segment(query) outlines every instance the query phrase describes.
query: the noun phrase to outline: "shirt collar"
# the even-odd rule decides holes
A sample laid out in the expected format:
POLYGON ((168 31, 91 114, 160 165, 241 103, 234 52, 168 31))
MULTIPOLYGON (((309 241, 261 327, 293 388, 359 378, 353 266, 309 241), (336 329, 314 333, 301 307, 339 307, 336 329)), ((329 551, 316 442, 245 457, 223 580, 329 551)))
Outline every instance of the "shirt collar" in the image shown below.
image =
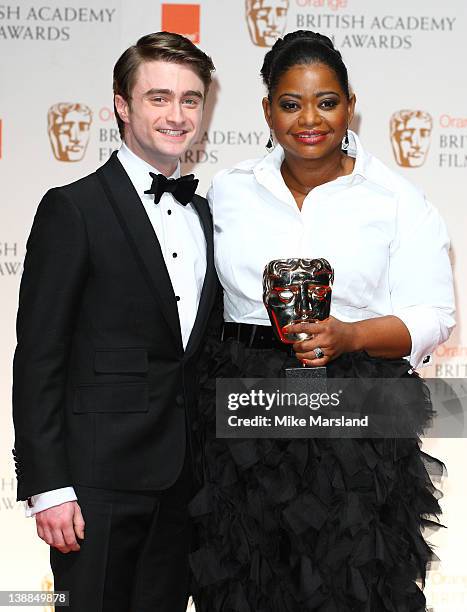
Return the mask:
MULTIPOLYGON (((348 155, 355 158, 355 164, 352 173, 336 179, 342 182, 354 183, 363 179, 368 179, 368 164, 369 162, 368 155, 364 150, 357 135, 352 131, 348 129, 349 142, 348 155)), ((278 143, 270 154, 268 154, 264 157, 252 168, 256 178, 271 169, 275 173, 280 172, 280 168, 284 157, 284 150, 278 143)))
MULTIPOLYGON (((138 156, 123 142, 122 145, 117 154, 119 160, 122 164, 129 177, 140 197, 146 197, 144 192, 150 188, 152 179, 149 175, 149 171, 155 174, 161 174, 161 171, 149 164, 138 156)), ((180 165, 180 161, 178 161, 177 167, 173 174, 166 178, 179 178, 181 174, 180 165)))
POLYGON ((369 159, 368 154, 364 151, 359 138, 356 133, 351 130, 348 130, 349 146, 347 151, 349 156, 355 158, 354 168, 351 174, 347 176, 353 181, 355 178, 360 177, 364 179, 368 179, 368 169, 369 159))

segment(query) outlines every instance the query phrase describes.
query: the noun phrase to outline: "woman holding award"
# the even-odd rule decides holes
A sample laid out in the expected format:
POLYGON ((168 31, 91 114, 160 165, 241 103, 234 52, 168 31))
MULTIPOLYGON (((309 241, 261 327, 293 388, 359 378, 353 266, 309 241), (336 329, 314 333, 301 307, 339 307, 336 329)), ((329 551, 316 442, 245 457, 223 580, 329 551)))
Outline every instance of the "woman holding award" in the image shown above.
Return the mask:
POLYGON ((261 73, 268 92, 262 103, 275 147, 264 159, 246 161, 216 176, 209 194, 215 229, 216 265, 224 291, 224 321, 221 347, 210 346, 211 397, 206 394, 200 408, 199 432, 203 432, 204 487, 192 503, 198 546, 191 559, 196 582, 197 612, 407 612, 425 610, 425 598, 415 580, 423 580, 431 552, 420 531, 440 510, 426 466, 442 472, 442 463, 421 452, 418 439, 298 439, 216 440, 214 432, 214 377, 279 377, 291 354, 274 336, 262 298, 262 276, 265 265, 273 259, 325 257, 335 270, 330 316, 321 322, 300 324, 294 331, 306 332, 311 338, 293 346, 297 358, 308 366, 327 366, 328 377, 408 378, 448 336, 454 324, 453 287, 445 225, 437 212, 418 190, 364 150, 357 136, 348 129, 356 102, 349 89, 346 66, 329 38, 309 31, 296 31, 278 40, 266 55, 261 73))

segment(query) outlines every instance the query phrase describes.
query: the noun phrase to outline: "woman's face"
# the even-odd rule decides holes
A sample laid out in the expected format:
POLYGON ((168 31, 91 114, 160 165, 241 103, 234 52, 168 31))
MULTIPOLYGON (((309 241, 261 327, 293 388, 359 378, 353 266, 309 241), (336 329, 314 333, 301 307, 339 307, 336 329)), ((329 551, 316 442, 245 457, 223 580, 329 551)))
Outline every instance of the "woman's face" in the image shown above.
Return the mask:
POLYGON ((323 63, 295 65, 282 75, 273 94, 272 101, 267 98, 263 99, 263 107, 266 119, 280 145, 284 148, 286 156, 312 160, 324 159, 341 149, 341 144, 347 128, 352 119, 355 103, 355 95, 349 100, 344 92, 334 71, 323 63))

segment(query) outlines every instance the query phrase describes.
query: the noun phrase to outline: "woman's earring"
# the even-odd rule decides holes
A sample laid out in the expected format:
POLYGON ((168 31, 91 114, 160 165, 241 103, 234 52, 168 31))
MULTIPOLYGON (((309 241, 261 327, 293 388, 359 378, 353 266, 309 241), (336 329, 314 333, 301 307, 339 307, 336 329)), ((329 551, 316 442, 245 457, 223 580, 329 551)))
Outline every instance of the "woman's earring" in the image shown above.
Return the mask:
POLYGON ((275 144, 273 138, 272 130, 270 130, 270 136, 265 148, 268 153, 272 152, 275 147, 275 144))
POLYGON ((341 149, 345 151, 347 151, 349 147, 349 141, 348 130, 346 130, 346 132, 342 141, 341 149))

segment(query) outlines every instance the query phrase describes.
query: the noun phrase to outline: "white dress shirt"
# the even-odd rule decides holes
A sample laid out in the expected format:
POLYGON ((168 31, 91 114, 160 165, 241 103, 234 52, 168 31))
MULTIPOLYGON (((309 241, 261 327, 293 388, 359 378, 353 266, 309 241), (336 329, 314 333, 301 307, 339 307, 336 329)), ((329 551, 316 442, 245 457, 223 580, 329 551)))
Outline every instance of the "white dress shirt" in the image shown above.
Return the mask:
MULTIPOLYGON (((183 346, 185 349, 195 321, 206 270, 206 241, 198 214, 191 203, 184 206, 177 202, 171 193, 164 193, 159 203, 155 204, 153 195, 143 193, 151 187, 152 179, 148 172, 161 173, 137 156, 123 143, 117 155, 140 198, 159 242, 175 295, 181 298, 177 302, 183 346)), ((32 496, 30 503, 26 502, 26 515, 31 516, 41 511, 68 501, 77 500, 73 487, 66 487, 32 496)), ((166 178, 178 178, 180 174, 180 162, 174 174, 166 178)))
POLYGON ((402 320, 410 332, 412 347, 409 359, 413 368, 429 362, 431 352, 447 339, 454 325, 454 297, 451 267, 448 254, 449 241, 444 222, 437 211, 416 188, 363 149, 356 134, 349 132, 350 146, 348 154, 356 158, 353 173, 314 188, 305 198, 300 211, 279 170, 285 154, 279 145, 262 159, 245 161, 216 175, 208 194, 215 230, 215 258, 217 271, 224 290, 224 317, 226 321, 252 324, 271 325, 262 300, 262 276, 265 265, 271 260, 281 258, 327 258, 335 272, 330 314, 343 321, 350 322, 393 314, 402 320))
MULTIPOLYGON (((143 193, 151 187, 152 180, 148 172, 161 173, 136 155, 123 143, 117 155, 139 195, 159 242, 175 295, 181 297, 177 302, 183 345, 185 349, 192 330, 196 316, 206 271, 206 242, 198 214, 191 203, 184 206, 177 202, 170 193, 165 192, 157 206, 154 202, 154 195, 143 193)), ((180 162, 174 174, 166 178, 178 178, 180 174, 180 162)))

